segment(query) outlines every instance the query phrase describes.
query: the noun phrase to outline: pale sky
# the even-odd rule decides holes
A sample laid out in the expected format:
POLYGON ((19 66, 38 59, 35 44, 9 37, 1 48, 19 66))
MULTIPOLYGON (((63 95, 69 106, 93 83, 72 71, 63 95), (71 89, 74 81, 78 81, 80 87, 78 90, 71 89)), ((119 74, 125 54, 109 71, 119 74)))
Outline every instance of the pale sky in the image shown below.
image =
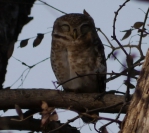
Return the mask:
MULTIPOLYGON (((12 57, 10 58, 8 67, 7 69, 8 71, 4 85, 4 87, 10 86, 19 78, 22 73, 27 67, 22 65, 22 64, 13 58, 14 57, 29 65, 35 64, 50 56, 51 38, 51 34, 53 24, 56 18, 63 14, 43 4, 37 4, 42 2, 37 1, 34 5, 31 12, 30 16, 34 16, 34 20, 25 26, 19 36, 18 40, 21 40, 29 38, 34 37, 39 33, 44 33, 51 32, 45 35, 41 44, 35 48, 32 46, 34 39, 30 39, 28 45, 23 48, 19 48, 20 41, 16 42, 15 49, 12 57)), ((95 22, 96 27, 100 27, 101 29, 106 35, 114 46, 117 46, 116 42, 111 40, 112 31, 113 31, 112 27, 113 23, 114 13, 125 0, 96 0, 92 1, 80 0, 82 1, 66 0, 61 1, 59 0, 53 0, 49 1, 47 0, 43 0, 56 8, 68 13, 82 13, 84 9, 92 16, 95 22)), ((44 62, 31 69, 26 79, 23 84, 21 84, 27 73, 27 72, 23 75, 21 79, 17 82, 10 88, 47 88, 54 89, 52 81, 56 81, 56 79, 51 68, 50 61, 49 59, 44 62)), ((127 3, 119 13, 116 24, 116 35, 119 40, 123 37, 124 33, 119 31, 121 31, 129 29, 135 22, 139 21, 143 21, 145 15, 139 8, 146 12, 149 5, 145 4, 136 2, 133 0, 127 3)), ((121 77, 116 80, 112 81, 107 84, 107 90, 111 90, 119 89, 119 91, 125 91, 126 86, 122 85, 124 80, 127 78, 121 77)), ((81 133, 96 133, 92 124, 88 125, 83 125, 81 118, 70 124, 81 129, 81 133)), ((70 120, 78 114, 69 111, 63 110, 58 109, 57 111, 60 119, 62 123, 66 122, 69 118, 70 120)), ((107 64, 108 72, 114 71, 115 72, 120 72, 122 69, 121 65, 116 61, 112 60, 108 60, 107 64)), ((108 128, 109 133, 117 133, 119 129, 117 124, 111 124, 108 128)), ((145 55, 148 47, 148 37, 145 38, 147 39, 143 39, 143 48, 145 55)), ((118 57, 123 64, 125 61, 125 57, 122 51, 119 51, 118 57)), ((0 112, 2 116, 11 115, 16 115, 15 111, 11 110, 6 112, 7 113, 0 112)), ((116 114, 108 114, 100 113, 100 116, 112 118, 114 119, 116 116, 116 114)), ((103 43, 104 44, 109 45, 105 38, 99 33, 99 35, 103 43)), ((132 44, 136 44, 139 39, 137 36, 132 39, 132 44)), ((108 121, 99 121, 97 125, 98 128, 108 121)), ((106 57, 110 51, 109 47, 105 47, 105 51, 106 57)), ((123 41, 119 41, 123 44, 128 44, 130 38, 123 41)), ((36 114, 35 118, 40 118, 40 116, 36 114)), ((138 34, 135 30, 132 35, 138 34)), ((137 51, 135 50, 131 53, 136 53, 137 51)), ((122 120, 124 115, 119 118, 122 120)), ((133 84, 136 84, 136 81, 134 80, 133 84)), ((148 22, 149 25, 149 19, 148 22)))

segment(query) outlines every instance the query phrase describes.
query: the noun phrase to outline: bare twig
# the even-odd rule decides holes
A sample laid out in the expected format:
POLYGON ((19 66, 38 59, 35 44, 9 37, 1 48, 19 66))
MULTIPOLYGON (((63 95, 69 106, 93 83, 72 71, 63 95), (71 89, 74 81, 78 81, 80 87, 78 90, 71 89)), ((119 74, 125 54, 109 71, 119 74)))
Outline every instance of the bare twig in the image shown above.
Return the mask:
POLYGON ((114 48, 112 44, 108 38, 100 28, 96 28, 97 30, 97 31, 101 32, 106 39, 110 45, 112 47, 109 47, 113 49, 114 48))
POLYGON ((11 87, 15 84, 16 84, 17 81, 22 78, 22 77, 27 70, 29 70, 26 75, 24 79, 23 78, 21 85, 20 83, 19 88, 23 83, 27 77, 31 69, 35 67, 37 65, 49 59, 51 57, 46 58, 41 61, 40 61, 37 63, 31 66, 30 66, 18 59, 14 57, 13 58, 21 63, 23 63, 21 64, 28 67, 22 72, 21 76, 19 76, 19 77, 11 86, 11 87))
MULTIPOLYGON (((118 119, 120 115, 122 110, 128 103, 123 103, 123 105, 120 110, 116 118, 115 119, 115 120, 119 120, 118 119)), ((100 128, 100 129, 104 128, 109 125, 113 123, 114 122, 116 121, 111 121, 101 127, 100 128)))
POLYGON ((23 75, 29 68, 28 68, 24 70, 21 75, 11 86, 11 87, 19 81, 19 79, 21 79, 23 75))
POLYGON ((41 0, 37 0, 39 1, 52 8, 64 14, 68 14, 52 6, 45 2, 41 0))
MULTIPOLYGON (((134 64, 134 65, 129 68, 134 68, 134 67, 142 65, 143 63, 139 61, 142 61, 144 59, 140 59, 135 63, 134 64)), ((112 77, 110 77, 105 81, 108 82, 115 79, 115 78, 119 78, 117 77, 121 76, 123 75, 116 75, 112 77)), ((128 68, 126 68, 126 69, 119 73, 120 74, 127 73, 128 72, 128 68)))
POLYGON ((120 103, 117 103, 113 105, 107 107, 94 109, 90 110, 89 109, 86 113, 98 112, 96 111, 100 112, 99 111, 108 109, 116 107, 123 104, 123 102, 118 102, 120 103))
POLYGON ((142 57, 144 56, 142 51, 141 46, 143 35, 143 34, 145 27, 146 22, 148 15, 149 11, 149 7, 148 9, 145 16, 143 26, 141 32, 140 38, 138 46, 138 48, 142 57))
MULTIPOLYGON (((33 36, 35 37, 32 37, 24 39, 22 40, 27 40, 36 38, 38 36, 33 36)), ((52 32, 53 31, 48 31, 50 32, 42 33, 42 34, 46 35, 47 34, 52 32)), ((16 40, 19 41, 23 41, 21 40, 16 40)), ((20 47, 19 45, 18 48, 20 47)))
MULTIPOLYGON (((70 123, 76 120, 77 119, 82 117, 83 116, 91 117, 92 119, 92 116, 86 113, 89 113, 99 111, 105 109, 113 108, 122 104, 124 103, 122 102, 119 103, 105 108, 103 108, 91 110, 86 111, 85 113, 81 113, 81 114, 69 120, 64 124, 57 128, 48 132, 49 133, 55 132, 56 131, 60 129, 70 123)), ((103 117, 99 117, 98 120, 106 120, 114 122, 120 123, 120 121, 116 119, 112 119, 103 117)))
POLYGON ((105 44, 102 44, 112 49, 112 51, 109 55, 108 53, 108 57, 110 57, 111 53, 117 61, 124 67, 124 66, 119 60, 113 53, 115 50, 115 48, 110 41, 103 31, 99 28, 95 28, 98 29, 96 30, 102 33, 100 34, 104 34, 103 35, 106 39, 110 45, 111 46, 109 46, 105 44))
POLYGON ((48 132, 49 133, 55 132, 56 131, 62 128, 72 122, 81 117, 79 115, 69 120, 68 121, 57 128, 48 132))
POLYGON ((127 56, 128 55, 126 51, 123 47, 122 45, 118 40, 115 33, 115 27, 117 16, 119 12, 122 8, 123 7, 124 7, 126 3, 130 1, 131 0, 126 0, 122 5, 121 4, 119 8, 115 13, 115 15, 113 23, 113 36, 111 36, 118 44, 123 51, 126 55, 127 56))
MULTIPOLYGON (((68 82, 78 78, 87 76, 96 75, 107 75, 114 76, 112 75, 123 76, 121 75, 125 76, 129 76, 126 74, 126 72, 117 73, 113 72, 111 73, 95 73, 85 74, 83 75, 77 74, 77 76, 72 78, 60 83, 58 82, 56 83, 60 84, 55 88, 57 88, 62 85, 68 82)), ((132 77, 135 78, 136 80, 136 77, 132 77)), ((125 70, 127 70, 126 68, 125 70)))

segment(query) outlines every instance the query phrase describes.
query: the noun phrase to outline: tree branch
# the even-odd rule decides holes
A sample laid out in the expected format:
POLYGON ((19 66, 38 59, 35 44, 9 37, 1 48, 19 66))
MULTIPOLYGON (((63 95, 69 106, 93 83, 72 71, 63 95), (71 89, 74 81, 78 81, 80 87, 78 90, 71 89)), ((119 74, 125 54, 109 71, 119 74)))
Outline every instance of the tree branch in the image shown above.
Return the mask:
POLYGON ((124 7, 126 3, 130 1, 131 0, 127 0, 121 5, 120 5, 119 9, 115 12, 115 16, 113 22, 113 36, 111 36, 118 44, 121 49, 122 49, 126 56, 128 55, 128 54, 121 44, 118 40, 116 36, 115 29, 115 25, 117 17, 118 14, 120 10, 124 7))
POLYGON ((28 119, 24 121, 20 122, 11 120, 12 118, 16 119, 20 119, 19 118, 18 116, 12 116, 14 117, 10 116, 5 117, 7 116, 3 117, 0 117, 0 124, 1 122, 0 127, 0 129, 3 130, 28 130, 37 131, 41 131, 41 125, 40 127, 41 123, 41 120, 39 119, 28 119))
MULTIPOLYGON (((100 108, 102 108, 104 109, 99 111, 101 112, 112 113, 118 113, 121 107, 121 105, 118 106, 113 108, 105 109, 105 108, 116 104, 124 101, 124 96, 120 95, 116 95, 110 94, 105 95, 102 100, 93 100, 100 94, 98 93, 75 93, 71 93, 63 92, 58 90, 42 89, 15 89, 11 90, 1 90, 0 93, 0 109, 14 109, 14 105, 16 104, 20 106, 23 109, 30 109, 41 108, 41 103, 42 101, 46 101, 47 102, 49 106, 58 108, 67 109, 68 109, 79 112, 85 112, 87 108, 89 110, 100 108)), ((125 113, 127 109, 128 105, 126 108, 124 108, 122 112, 125 113)))
POLYGON ((46 133, 51 130, 58 129, 59 128, 59 130, 56 132, 54 133, 60 133, 58 132, 65 133, 80 133, 80 131, 76 128, 71 126, 67 124, 67 125, 64 126, 66 127, 61 128, 60 127, 65 124, 58 122, 60 121, 52 121, 47 123, 46 126, 47 127, 42 128, 41 125, 41 120, 39 119, 28 119, 24 121, 21 122, 15 121, 10 120, 13 118, 15 119, 19 119, 18 118, 17 116, 13 116, 13 117, 8 116, 6 117, 0 117, 0 129, 3 130, 27 130, 39 132, 39 131, 43 131, 43 133, 46 132, 46 133))

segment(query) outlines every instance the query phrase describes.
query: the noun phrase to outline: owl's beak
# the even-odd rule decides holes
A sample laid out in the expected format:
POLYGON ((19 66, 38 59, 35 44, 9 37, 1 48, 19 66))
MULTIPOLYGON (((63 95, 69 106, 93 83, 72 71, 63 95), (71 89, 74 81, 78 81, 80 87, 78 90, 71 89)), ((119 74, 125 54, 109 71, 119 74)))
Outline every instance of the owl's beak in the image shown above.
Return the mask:
POLYGON ((73 38, 76 39, 77 39, 77 30, 75 28, 73 31, 73 38))

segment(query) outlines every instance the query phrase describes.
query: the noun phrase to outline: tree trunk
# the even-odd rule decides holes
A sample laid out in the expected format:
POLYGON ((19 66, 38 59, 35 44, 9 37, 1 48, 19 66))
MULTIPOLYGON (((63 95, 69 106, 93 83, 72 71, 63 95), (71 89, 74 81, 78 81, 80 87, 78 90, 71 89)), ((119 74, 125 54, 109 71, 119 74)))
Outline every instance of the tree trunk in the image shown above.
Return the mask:
POLYGON ((14 45, 17 40, 18 36, 22 29, 24 25, 28 23, 31 19, 32 21, 32 17, 28 17, 29 13, 30 15, 31 8, 35 0, 11 0, 7 1, 3 0, 0 0, 0 89, 4 88, 3 87, 3 85, 2 85, 5 80, 6 70, 8 62, 8 60, 11 56, 13 52, 14 45))
POLYGON ((148 51, 144 62, 140 76, 138 80, 135 92, 132 99, 126 115, 123 122, 121 131, 118 133, 149 133, 149 49, 148 51))

